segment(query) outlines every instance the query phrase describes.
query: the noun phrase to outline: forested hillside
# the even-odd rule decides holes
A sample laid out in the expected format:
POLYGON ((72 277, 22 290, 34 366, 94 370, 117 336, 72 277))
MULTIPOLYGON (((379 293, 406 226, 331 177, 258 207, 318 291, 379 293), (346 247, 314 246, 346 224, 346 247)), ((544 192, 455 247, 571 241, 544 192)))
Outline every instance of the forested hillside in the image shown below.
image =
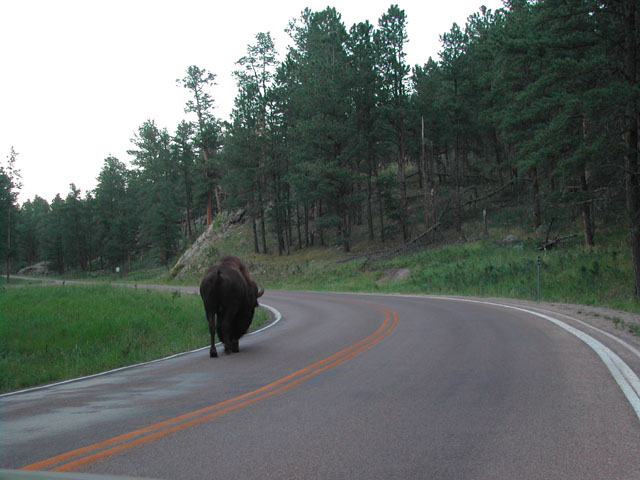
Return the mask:
POLYGON ((488 200, 499 198, 522 210, 521 222, 532 231, 562 217, 567 224, 580 217, 586 249, 597 245, 597 220, 624 221, 628 229, 637 296, 640 292, 640 172, 638 164, 639 94, 638 69, 639 21, 636 1, 548 0, 510 0, 497 12, 482 8, 469 16, 466 24, 442 33, 439 59, 426 58, 423 65, 408 66, 405 56, 407 18, 400 6, 392 5, 377 21, 345 26, 337 10, 305 11, 289 27, 292 44, 280 62, 270 33, 258 33, 236 65, 237 95, 231 120, 225 123, 213 115, 215 74, 190 65, 176 86, 191 92, 184 121, 170 130, 150 120, 141 125, 132 142, 129 159, 105 158, 96 189, 83 197, 75 186, 49 203, 38 197, 19 206, 15 202, 16 172, 5 166, 0 177, 1 223, 12 236, 0 240, 1 258, 11 258, 10 269, 46 260, 55 271, 105 269, 145 257, 166 264, 197 235, 219 210, 243 210, 252 227, 254 252, 283 254, 314 245, 338 245, 347 252, 353 248, 356 225, 370 242, 407 241, 432 228, 464 230, 464 224, 484 209, 488 200))

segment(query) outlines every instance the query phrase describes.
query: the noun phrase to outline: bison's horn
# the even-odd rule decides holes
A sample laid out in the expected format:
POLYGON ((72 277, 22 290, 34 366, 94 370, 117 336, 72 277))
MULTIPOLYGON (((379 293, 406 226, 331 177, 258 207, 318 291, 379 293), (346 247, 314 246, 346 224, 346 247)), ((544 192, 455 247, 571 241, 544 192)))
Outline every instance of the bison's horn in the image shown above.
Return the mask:
POLYGON ((260 287, 258 287, 257 297, 261 297, 264 293, 264 288, 260 287))

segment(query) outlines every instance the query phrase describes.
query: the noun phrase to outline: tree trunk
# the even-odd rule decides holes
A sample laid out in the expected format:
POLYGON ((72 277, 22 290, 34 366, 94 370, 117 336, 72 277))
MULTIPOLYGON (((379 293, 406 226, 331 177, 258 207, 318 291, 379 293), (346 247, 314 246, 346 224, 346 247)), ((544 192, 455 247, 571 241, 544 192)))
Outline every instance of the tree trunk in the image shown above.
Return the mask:
MULTIPOLYGON (((211 225, 212 221, 212 198, 210 189, 207 185, 207 226, 211 225)), ((202 145, 202 151, 204 160, 205 172, 205 176, 208 180, 209 176, 209 172, 206 170, 208 166, 208 155, 206 149, 204 145, 202 145)))
POLYGON ((300 222, 301 224, 301 218, 300 214, 299 205, 300 204, 296 203, 296 224, 298 243, 298 249, 301 250, 302 248, 302 236, 301 227, 300 222))
POLYGON ((373 215, 372 206, 372 178, 371 159, 369 165, 369 172, 367 180, 367 211, 368 233, 368 237, 370 241, 373 241, 375 237, 374 234, 373 215))
POLYGON ((212 198, 211 193, 209 190, 207 193, 207 211, 206 209, 207 217, 207 226, 211 225, 212 221, 212 198))
MULTIPOLYGON (((586 198, 581 203, 581 208, 584 228, 585 248, 590 251, 594 246, 594 224, 591 211, 591 199, 589 198, 589 186, 587 180, 587 172, 583 167, 580 177, 580 188, 586 198)), ((586 146, 587 142, 587 123, 586 118, 583 118, 582 124, 583 132, 583 140, 586 146)))
POLYGON ((407 200, 407 189, 406 174, 405 170, 406 166, 406 161, 404 147, 404 134, 401 134, 399 141, 398 175, 400 186, 401 227, 403 235, 403 239, 405 243, 409 240, 408 211, 407 200))
POLYGON ((261 203, 260 212, 260 217, 261 237, 263 249, 263 253, 266 254, 268 253, 267 248, 266 236, 265 215, 264 209, 262 205, 261 203))
POLYGON ((290 207, 290 192, 288 188, 286 191, 286 203, 284 208, 285 212, 287 227, 287 241, 288 239, 287 248, 287 255, 291 254, 290 253, 290 249, 293 245, 293 219, 292 210, 290 207))
POLYGON ((499 185, 501 188, 504 184, 504 181, 502 171, 502 164, 503 162, 501 148, 498 137, 496 129, 493 129, 493 136, 495 151, 497 169, 499 180, 499 185))
POLYGON ((535 165, 532 169, 533 187, 532 185, 533 204, 534 229, 537 229, 541 224, 541 211, 539 195, 538 168, 535 165))
POLYGON ((11 206, 10 204, 7 213, 7 242, 6 265, 6 283, 9 284, 10 282, 10 258, 11 236, 11 206))
POLYGON ((349 216, 348 212, 346 208, 344 208, 342 214, 340 215, 341 219, 341 225, 340 229, 342 238, 343 248, 346 253, 350 253, 350 244, 349 240, 350 234, 350 223, 349 216))
POLYGON ((220 190, 218 184, 214 185, 214 190, 216 199, 216 203, 217 211, 216 213, 220 213, 222 211, 221 206, 220 190))
MULTIPOLYGON (((584 230, 585 246, 587 250, 591 250, 594 246, 594 226, 591 211, 591 203, 590 198, 581 202, 581 207, 583 220, 584 230)), ((580 176, 581 191, 588 195, 589 190, 585 171, 580 176)))
POLYGON ((485 237, 488 236, 488 227, 487 212, 486 208, 484 209, 483 210, 483 234, 485 237))
POLYGON ((421 122, 421 180, 423 191, 425 229, 429 229, 429 202, 430 180, 428 174, 425 139, 424 124, 424 117, 422 117, 421 122))
POLYGON ((257 255, 258 254, 260 253, 259 249, 258 238, 256 222, 255 214, 252 214, 251 217, 252 223, 252 227, 254 243, 254 251, 257 255))
POLYGON ((284 252, 285 242, 283 234, 283 219, 281 213, 281 196, 279 180, 275 173, 272 178, 275 189, 274 200, 275 204, 273 209, 275 218, 275 225, 276 235, 278 247, 278 255, 282 256, 284 252))
POLYGON ((462 233, 462 214, 460 192, 460 152, 458 134, 456 136, 456 142, 454 155, 455 157, 454 161, 455 163, 455 205, 456 227, 456 232, 460 234, 462 233))
POLYGON ((192 235, 191 224, 191 201, 190 203, 191 194, 189 183, 188 170, 185 168, 183 172, 185 188, 186 215, 187 232, 190 239, 192 235))
POLYGON ((377 181, 377 194, 379 206, 378 210, 379 214, 380 232, 380 238, 382 243, 386 242, 385 241, 384 226, 384 200, 382 194, 382 188, 377 181))
MULTIPOLYGON (((261 236, 263 251, 262 253, 267 254, 266 235, 265 223, 264 216, 264 204, 262 190, 262 186, 261 182, 258 182, 258 192, 257 190, 258 198, 259 211, 258 213, 260 218, 261 236)), ((259 254, 259 248, 258 251, 259 254)))
POLYGON ((304 207, 305 234, 305 246, 308 247, 313 244, 313 240, 312 233, 310 227, 309 208, 307 204, 305 204, 304 207))
MULTIPOLYGON (((626 185, 626 196, 630 225, 630 242, 632 258, 632 266, 634 274, 634 291, 636 298, 640 297, 640 176, 638 158, 638 138, 639 118, 637 94, 635 92, 633 100, 627 105, 626 118, 626 139, 627 147, 625 155, 626 185)), ((637 88, 638 81, 637 64, 637 11, 636 0, 627 0, 623 6, 625 43, 625 76, 631 91, 637 88)))
MULTIPOLYGON (((325 245, 323 231, 322 227, 318 229, 319 236, 320 246, 324 247, 325 245)), ((322 202, 321 199, 318 203, 318 213, 317 218, 322 218, 323 214, 322 206, 322 202)))
POLYGON ((192 237, 191 220, 190 206, 189 201, 187 201, 186 210, 187 234, 188 233, 189 238, 191 238, 192 237))

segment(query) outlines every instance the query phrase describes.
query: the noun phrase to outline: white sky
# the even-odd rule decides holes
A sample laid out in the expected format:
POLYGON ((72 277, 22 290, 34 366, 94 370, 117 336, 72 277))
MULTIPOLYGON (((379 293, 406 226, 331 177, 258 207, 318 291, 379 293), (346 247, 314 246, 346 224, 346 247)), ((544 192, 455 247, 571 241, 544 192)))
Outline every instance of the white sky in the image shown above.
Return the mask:
POLYGON ((371 0, 357 1, 337 0, 275 1, 233 0, 222 2, 214 0, 0 0, 0 164, 5 165, 12 145, 18 154, 16 165, 22 174, 21 203, 38 195, 50 202, 59 192, 64 199, 72 182, 84 193, 94 188, 105 158, 111 154, 128 163, 127 150, 132 148, 131 139, 145 120, 152 119, 172 134, 181 120, 187 118, 183 110, 189 93, 176 85, 176 79, 183 77, 188 66, 195 65, 217 74, 217 85, 211 92, 217 105, 216 116, 224 120, 229 118, 236 92, 235 82, 232 77, 236 61, 244 55, 248 44, 254 44, 256 33, 270 31, 282 59, 289 40, 283 29, 306 7, 319 11, 330 5, 338 10, 347 29, 354 23, 369 20, 374 26, 393 2, 406 12, 408 24, 407 60, 410 65, 424 64, 430 56, 436 58, 440 48, 439 35, 449 30, 454 22, 464 26, 467 17, 484 4, 493 10, 502 7, 502 0, 371 0))

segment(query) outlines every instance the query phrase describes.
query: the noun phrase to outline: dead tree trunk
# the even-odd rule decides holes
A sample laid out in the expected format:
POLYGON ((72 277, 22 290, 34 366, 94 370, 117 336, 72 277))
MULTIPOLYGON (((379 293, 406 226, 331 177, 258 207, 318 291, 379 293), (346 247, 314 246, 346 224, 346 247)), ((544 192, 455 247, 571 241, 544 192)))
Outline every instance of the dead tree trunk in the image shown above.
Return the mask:
MULTIPOLYGON (((591 200, 588 199, 581 202, 581 206, 584 229, 585 247, 589 250, 594 247, 594 227, 591 209, 591 200)), ((580 184, 582 192, 588 195, 589 190, 588 186, 586 173, 584 171, 580 177, 580 184)))
POLYGON ((429 202, 429 194, 431 189, 430 185, 429 170, 427 162, 425 138, 424 123, 424 117, 421 118, 421 167, 423 194, 425 222, 425 229, 429 229, 429 213, 430 209, 429 202))

